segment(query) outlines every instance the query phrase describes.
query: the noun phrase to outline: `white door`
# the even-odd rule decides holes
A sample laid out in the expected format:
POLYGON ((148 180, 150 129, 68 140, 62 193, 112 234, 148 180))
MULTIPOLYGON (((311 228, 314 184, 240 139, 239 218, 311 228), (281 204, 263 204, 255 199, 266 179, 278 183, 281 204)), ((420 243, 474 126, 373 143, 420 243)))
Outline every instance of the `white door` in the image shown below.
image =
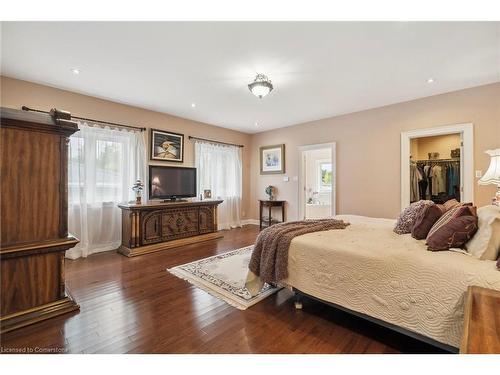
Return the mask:
POLYGON ((300 159, 299 166, 299 220, 326 218, 335 215, 335 188, 336 184, 335 151, 335 143, 324 144, 301 146, 299 149, 299 155, 300 159))

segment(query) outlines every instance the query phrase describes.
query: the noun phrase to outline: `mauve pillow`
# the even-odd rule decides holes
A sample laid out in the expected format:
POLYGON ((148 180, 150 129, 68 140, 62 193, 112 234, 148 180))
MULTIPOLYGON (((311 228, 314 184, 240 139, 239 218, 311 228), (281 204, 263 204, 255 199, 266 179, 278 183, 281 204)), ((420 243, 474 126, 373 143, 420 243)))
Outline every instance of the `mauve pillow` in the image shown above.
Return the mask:
POLYGON ((478 228, 478 216, 468 215, 453 218, 440 227, 429 236, 427 238, 427 242, 428 250, 434 251, 445 250, 452 248, 461 248, 476 232, 478 228))
POLYGON ((445 211, 447 211, 460 205, 461 203, 456 200, 456 199, 452 199, 447 201, 443 204, 445 211))
POLYGON ((440 208, 442 212, 442 213, 446 212, 446 208, 445 207, 443 204, 436 204, 436 206, 440 208))
POLYGON ((404 234, 411 233, 412 228, 415 222, 417 216, 422 209, 429 205, 434 205, 434 202, 427 200, 421 200, 411 204, 406 208, 402 211, 397 220, 394 230, 395 233, 400 234, 404 234))
POLYGON ((475 207, 468 205, 459 205, 445 212, 432 226, 427 235, 427 239, 430 236, 441 227, 447 224, 448 222, 457 217, 470 215, 471 216, 476 216, 476 212, 475 207))
POLYGON ((441 217, 443 213, 441 209, 438 205, 427 205, 419 212, 417 216, 411 232, 412 236, 413 237, 418 240, 425 239, 427 236, 430 230, 437 220, 441 217))

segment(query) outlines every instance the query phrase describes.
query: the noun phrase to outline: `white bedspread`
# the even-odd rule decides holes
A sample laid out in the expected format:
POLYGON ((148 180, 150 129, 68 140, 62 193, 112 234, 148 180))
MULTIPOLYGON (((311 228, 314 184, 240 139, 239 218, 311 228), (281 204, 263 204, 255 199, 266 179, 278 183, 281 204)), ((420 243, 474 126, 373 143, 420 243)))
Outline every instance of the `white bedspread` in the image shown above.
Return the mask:
POLYGON ((431 252, 426 250, 425 241, 417 241, 409 235, 398 235, 393 232, 394 220, 379 219, 348 215, 340 215, 336 217, 352 223, 347 229, 312 233, 295 238, 290 245, 288 266, 289 276, 285 283, 305 293, 410 330, 455 347, 459 347, 462 332, 464 301, 468 285, 475 285, 500 290, 500 274, 493 261, 478 260, 469 255, 451 251, 431 252))

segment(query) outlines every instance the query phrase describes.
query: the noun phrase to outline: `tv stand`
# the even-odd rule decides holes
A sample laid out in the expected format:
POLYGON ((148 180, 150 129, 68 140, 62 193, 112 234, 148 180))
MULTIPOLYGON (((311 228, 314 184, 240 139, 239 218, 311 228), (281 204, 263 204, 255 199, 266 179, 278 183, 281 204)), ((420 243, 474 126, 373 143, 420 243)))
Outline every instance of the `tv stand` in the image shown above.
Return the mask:
POLYGON ((166 199, 161 202, 163 203, 167 203, 184 202, 188 202, 188 200, 186 199, 176 198, 172 198, 170 199, 166 199))
POLYGON ((223 237, 217 227, 217 207, 223 200, 205 200, 203 201, 194 201, 156 202, 152 201, 142 204, 124 204, 118 206, 122 211, 122 243, 118 251, 125 256, 131 257, 195 243, 223 237))

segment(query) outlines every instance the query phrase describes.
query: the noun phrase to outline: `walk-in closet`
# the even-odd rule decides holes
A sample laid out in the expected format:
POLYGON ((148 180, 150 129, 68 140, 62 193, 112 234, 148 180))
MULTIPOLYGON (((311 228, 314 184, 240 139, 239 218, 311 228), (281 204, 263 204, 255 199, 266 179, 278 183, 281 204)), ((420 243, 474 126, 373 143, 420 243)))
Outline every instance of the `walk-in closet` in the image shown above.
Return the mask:
POLYGON ((448 200, 454 198, 460 201, 460 197, 462 189, 461 164, 461 136, 458 134, 451 134, 411 139, 410 146, 410 185, 411 203, 422 199, 434 201, 436 203, 443 203, 448 200))

